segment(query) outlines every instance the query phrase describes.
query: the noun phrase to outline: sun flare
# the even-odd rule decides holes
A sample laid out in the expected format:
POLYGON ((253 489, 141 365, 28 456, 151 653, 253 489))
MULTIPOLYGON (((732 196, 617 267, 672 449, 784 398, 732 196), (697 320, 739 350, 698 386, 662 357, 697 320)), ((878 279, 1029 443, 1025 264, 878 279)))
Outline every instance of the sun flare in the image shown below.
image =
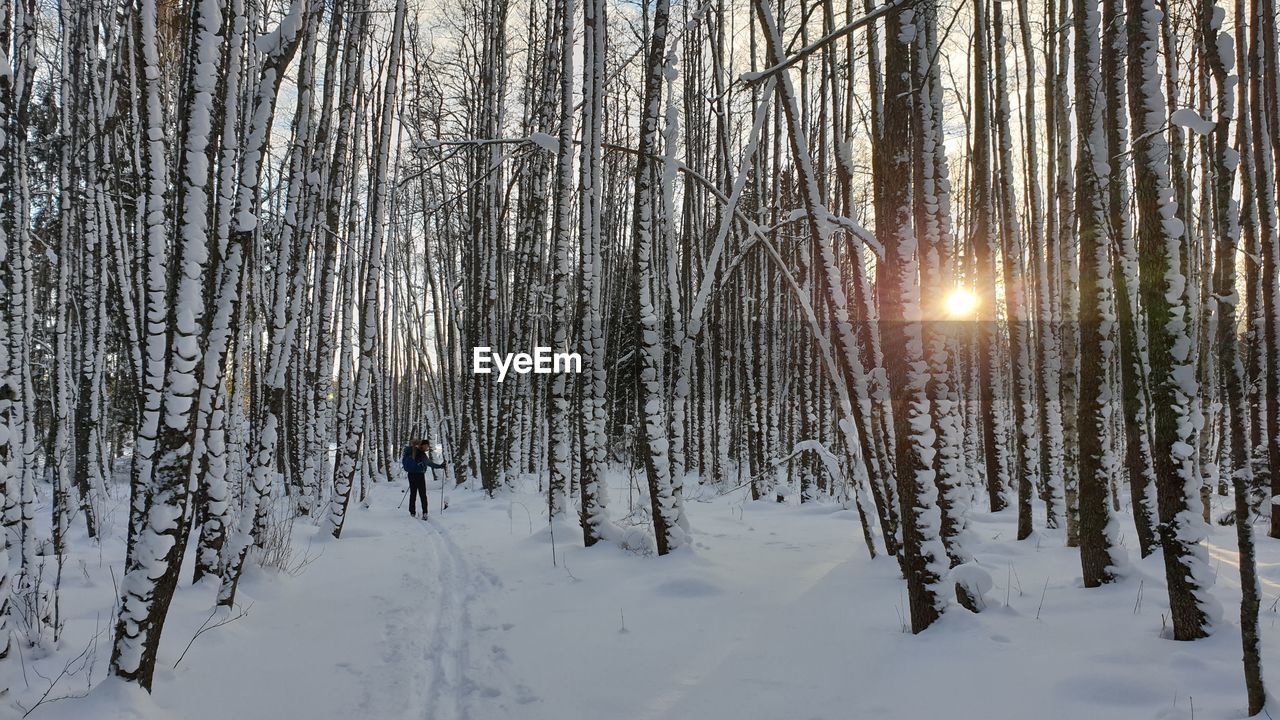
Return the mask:
POLYGON ((944 307, 947 315, 954 319, 970 318, 978 306, 978 300, 974 292, 961 288, 956 288, 945 297, 944 307))

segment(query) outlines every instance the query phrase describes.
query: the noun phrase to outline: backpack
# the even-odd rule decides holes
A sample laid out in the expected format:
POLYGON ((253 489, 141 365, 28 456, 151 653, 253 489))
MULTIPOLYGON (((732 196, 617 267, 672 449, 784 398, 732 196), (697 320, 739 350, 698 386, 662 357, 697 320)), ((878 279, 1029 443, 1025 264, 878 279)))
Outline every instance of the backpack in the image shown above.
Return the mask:
POLYGON ((419 463, 414 459, 413 446, 406 446, 402 454, 401 463, 404 470, 410 473, 419 471, 419 463))

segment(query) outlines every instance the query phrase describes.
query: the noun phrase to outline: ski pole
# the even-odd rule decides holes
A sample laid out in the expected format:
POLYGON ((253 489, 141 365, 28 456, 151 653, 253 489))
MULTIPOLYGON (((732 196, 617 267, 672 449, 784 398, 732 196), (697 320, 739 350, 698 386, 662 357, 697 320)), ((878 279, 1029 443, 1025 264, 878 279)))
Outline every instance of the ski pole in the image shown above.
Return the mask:
POLYGON ((400 501, 398 505, 397 504, 397 509, 400 509, 402 507, 409 488, 408 487, 402 492, 402 496, 400 501))

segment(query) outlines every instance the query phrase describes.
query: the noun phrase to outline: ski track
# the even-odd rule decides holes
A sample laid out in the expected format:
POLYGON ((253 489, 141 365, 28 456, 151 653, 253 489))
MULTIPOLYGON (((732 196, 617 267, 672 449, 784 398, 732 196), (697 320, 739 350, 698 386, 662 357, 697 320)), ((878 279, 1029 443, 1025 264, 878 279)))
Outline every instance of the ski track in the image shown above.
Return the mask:
POLYGON ((474 595, 467 563, 445 530, 432 520, 424 524, 429 536, 429 543, 438 573, 436 587, 441 590, 435 599, 437 607, 434 626, 429 634, 431 644, 427 659, 432 664, 425 717, 442 720, 468 720, 471 716, 468 705, 469 697, 474 687, 468 676, 471 629, 468 602, 474 595))
MULTIPOLYGON (((412 570, 401 572, 399 587, 393 591, 374 595, 371 599, 377 615, 383 622, 382 634, 383 662, 370 672, 366 672, 361 709, 371 717, 415 719, 428 700, 427 689, 419 675, 420 667, 429 650, 424 629, 432 627, 437 614, 430 590, 422 573, 412 570)), ((411 568, 422 561, 420 553, 414 551, 410 529, 406 527, 396 535, 404 536, 396 554, 396 567, 411 568)))
POLYGON ((396 553, 398 566, 404 568, 395 592, 372 595, 371 604, 382 621, 383 662, 366 674, 360 709, 369 717, 411 720, 470 720, 473 716, 470 706, 476 686, 470 678, 474 671, 470 663, 471 618, 468 606, 477 593, 470 564, 444 529, 435 522, 396 518, 403 539, 396 553))
MULTIPOLYGON (((1239 558, 1238 549, 1216 545, 1206 540, 1204 544, 1211 559, 1235 569, 1237 573, 1224 577, 1220 571, 1215 576, 1215 580, 1222 579, 1232 582, 1234 587, 1239 587, 1240 583, 1239 572, 1239 558)), ((1262 588, 1280 594, 1280 584, 1264 576, 1263 572, 1271 566, 1266 563, 1258 563, 1258 581, 1262 588)))
POLYGON ((373 602, 383 620, 384 663, 368 675, 360 708, 367 717, 413 720, 484 720, 525 715, 517 709, 537 699, 527 686, 510 680, 508 654, 500 636, 513 625, 496 621, 493 610, 477 601, 483 591, 501 585, 500 579, 490 570, 466 557, 447 528, 434 513, 428 521, 397 518, 403 538, 397 553, 398 566, 407 568, 393 597, 374 595, 373 602), (487 620, 477 627, 473 621, 473 610, 487 620))

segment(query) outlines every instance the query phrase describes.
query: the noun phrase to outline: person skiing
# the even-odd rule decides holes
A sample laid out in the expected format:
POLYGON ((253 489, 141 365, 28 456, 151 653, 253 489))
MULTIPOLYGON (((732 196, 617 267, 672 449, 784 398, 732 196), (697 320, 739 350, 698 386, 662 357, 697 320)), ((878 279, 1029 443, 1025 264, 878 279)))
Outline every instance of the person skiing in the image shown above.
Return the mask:
POLYGON ((411 516, 417 517, 416 506, 416 498, 421 497, 422 513, 421 518, 426 519, 428 512, 428 505, 425 474, 431 468, 445 468, 446 462, 435 463, 431 460, 429 452, 430 445, 428 440, 423 439, 405 448, 402 457, 402 465, 408 475, 409 485, 409 512, 411 516))

